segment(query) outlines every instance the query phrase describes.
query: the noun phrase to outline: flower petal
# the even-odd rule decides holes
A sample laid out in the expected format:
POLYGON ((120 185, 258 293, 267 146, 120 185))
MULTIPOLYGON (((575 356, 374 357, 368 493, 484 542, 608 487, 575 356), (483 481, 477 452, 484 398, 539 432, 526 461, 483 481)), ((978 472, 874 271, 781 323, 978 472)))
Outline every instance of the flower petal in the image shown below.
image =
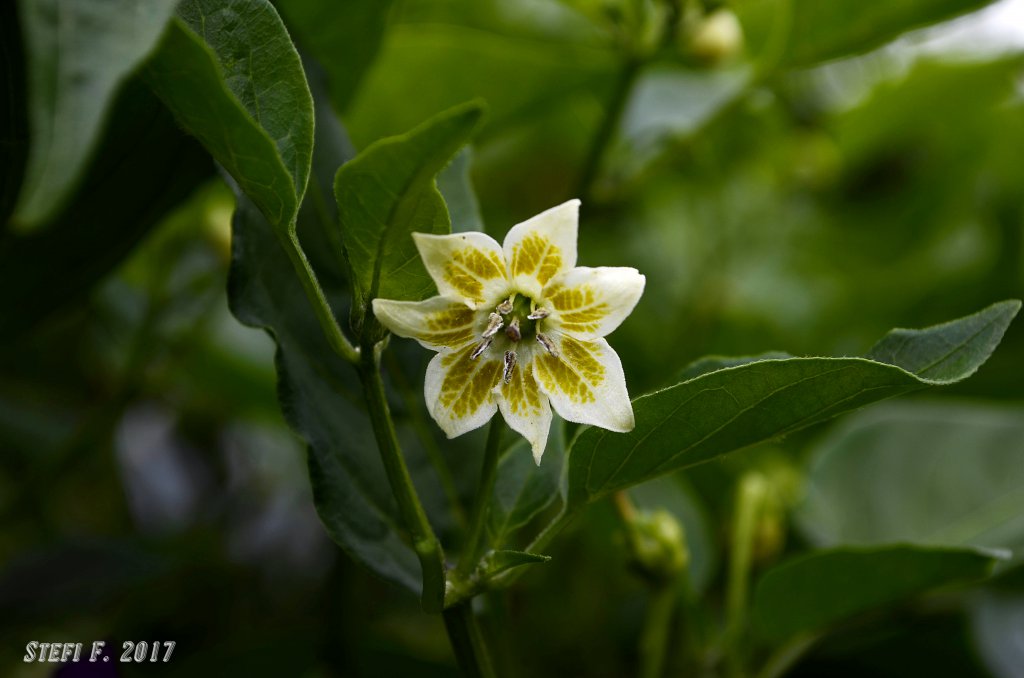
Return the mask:
POLYGON ((505 258, 508 263, 509 275, 516 289, 533 298, 539 297, 543 286, 554 276, 575 266, 577 247, 578 214, 580 201, 573 199, 543 212, 513 227, 507 234, 503 244, 505 258))
POLYGON ((432 350, 457 349, 475 341, 479 331, 477 327, 479 313, 462 303, 438 296, 421 301, 400 301, 380 299, 373 299, 373 311, 378 320, 389 330, 398 336, 416 339, 421 345, 432 350))
POLYGON ((436 422, 450 439, 481 426, 491 418, 497 409, 492 393, 493 389, 501 379, 502 363, 492 350, 475 359, 470 357, 475 348, 473 344, 455 351, 446 351, 434 356, 427 368, 424 389, 427 407, 436 422))
POLYGON ((582 340, 590 340, 605 336, 615 330, 632 311, 643 293, 646 278, 633 268, 623 267, 578 267, 554 277, 546 286, 542 295, 542 305, 552 313, 544 325, 582 340))
POLYGON ((474 309, 487 305, 495 305, 509 293, 504 256, 498 243, 484 233, 468 232, 448 235, 413 233, 413 237, 426 269, 437 286, 440 295, 460 300, 474 309))
POLYGON ((541 389, 548 396, 553 407, 564 420, 593 425, 614 431, 623 432, 633 430, 634 418, 620 361, 616 353, 604 339, 584 342, 565 335, 553 333, 549 337, 557 352, 557 358, 546 352, 539 352, 534 362, 534 374, 541 389))
POLYGON ((533 357, 527 353, 525 362, 520 362, 514 367, 509 384, 502 379, 494 389, 495 399, 503 417, 509 427, 524 437, 531 444, 534 460, 539 465, 545 448, 552 419, 551 409, 547 396, 541 392, 533 373, 533 357))

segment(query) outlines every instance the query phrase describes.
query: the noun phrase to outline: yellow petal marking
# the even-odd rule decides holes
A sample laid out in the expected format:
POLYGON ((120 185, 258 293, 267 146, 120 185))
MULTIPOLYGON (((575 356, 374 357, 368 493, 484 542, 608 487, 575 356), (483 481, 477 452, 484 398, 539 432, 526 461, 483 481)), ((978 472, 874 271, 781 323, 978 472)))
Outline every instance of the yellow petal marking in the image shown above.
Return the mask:
POLYGON ((537 363, 536 376, 542 386, 549 392, 560 391, 573 401, 582 404, 596 401, 594 389, 604 382, 606 371, 604 366, 591 352, 590 345, 562 335, 559 348, 559 357, 554 357, 547 353, 540 353, 536 359, 537 363))
POLYGON ((485 355, 475 359, 470 358, 476 344, 471 345, 443 357, 441 363, 446 370, 439 396, 439 404, 455 417, 459 418, 466 417, 488 402, 492 390, 500 378, 502 367, 501 361, 490 359, 485 355))
POLYGON ((504 263, 497 253, 483 251, 471 247, 455 251, 445 266, 444 273, 445 281, 449 283, 457 293, 477 303, 482 303, 489 301, 483 297, 484 290, 483 281, 505 278, 504 263))
POLYGON ((542 406, 548 406, 541 399, 541 394, 532 372, 532 366, 528 363, 519 364, 514 368, 510 382, 501 384, 501 394, 506 401, 510 412, 515 416, 527 418, 539 416, 543 413, 542 406))
POLYGON ((543 287, 560 269, 562 264, 562 258, 560 249, 552 244, 547 238, 532 232, 513 247, 511 267, 512 276, 527 275, 533 275, 543 287))
POLYGON ((588 333, 596 332, 609 311, 609 307, 605 302, 599 301, 595 291, 589 284, 576 287, 568 287, 557 285, 546 293, 547 302, 553 310, 558 311, 558 320, 562 330, 571 332, 588 333))
POLYGON ((418 339, 439 346, 456 347, 461 346, 471 341, 475 338, 474 328, 475 312, 467 307, 457 307, 434 313, 426 318, 427 332, 422 333, 418 339))

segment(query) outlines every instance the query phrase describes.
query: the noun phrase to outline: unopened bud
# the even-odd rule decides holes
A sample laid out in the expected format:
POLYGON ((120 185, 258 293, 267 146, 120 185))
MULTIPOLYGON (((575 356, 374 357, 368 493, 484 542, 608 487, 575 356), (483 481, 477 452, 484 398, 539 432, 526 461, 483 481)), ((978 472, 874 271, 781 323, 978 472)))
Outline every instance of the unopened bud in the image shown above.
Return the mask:
POLYGON ((741 24, 733 12, 725 8, 716 10, 705 17, 696 27, 690 35, 688 41, 688 50, 692 56, 709 65, 715 65, 728 61, 739 54, 743 46, 743 33, 741 24))
POLYGON ((650 512, 644 511, 638 512, 628 526, 627 537, 631 552, 631 565, 644 578, 657 582, 669 581, 675 578, 688 566, 689 557, 684 530, 680 522, 668 510, 661 509, 650 512))

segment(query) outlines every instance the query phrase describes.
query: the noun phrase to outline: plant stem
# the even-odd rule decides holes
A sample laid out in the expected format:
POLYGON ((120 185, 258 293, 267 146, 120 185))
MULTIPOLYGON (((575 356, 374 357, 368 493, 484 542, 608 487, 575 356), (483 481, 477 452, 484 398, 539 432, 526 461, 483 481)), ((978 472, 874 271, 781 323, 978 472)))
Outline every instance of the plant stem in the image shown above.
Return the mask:
POLYGON ((755 472, 742 477, 738 486, 732 535, 731 552, 726 594, 726 610, 725 647, 729 673, 734 676, 744 675, 741 642, 745 627, 750 572, 752 564, 753 548, 758 519, 766 490, 764 480, 755 472))
POLYGON ((500 416, 494 416, 491 421, 486 442, 480 480, 471 513, 470 529, 457 570, 460 575, 465 576, 470 574, 479 560, 487 519, 488 507, 494 488, 496 478, 501 439, 504 423, 500 416))
POLYGON ((434 439, 430 423, 422 414, 422 396, 414 391, 393 351, 389 351, 385 357, 387 369, 398 392, 409 412, 412 425, 428 457, 436 472, 446 498, 451 508, 453 516, 459 528, 465 530, 468 522, 465 510, 459 497, 454 477, 441 449, 434 439))
POLYGON ((445 610, 443 616, 447 632, 455 655, 459 665, 466 678, 495 678, 496 674, 487 649, 482 633, 472 609, 472 600, 466 600, 445 610))
POLYGON ((676 587, 670 583, 655 587, 652 591, 640 640, 639 673, 640 678, 660 678, 664 673, 667 645, 675 609, 676 597, 676 587))
POLYGON ((444 556, 440 543, 434 533, 418 496, 402 454, 387 402, 379 367, 379 358, 373 346, 363 345, 359 370, 364 393, 372 425, 392 492, 396 500, 404 527, 409 533, 422 570, 423 585, 421 601, 425 612, 440 612, 443 608, 446 583, 444 556))
POLYGON ((623 115, 629 94, 644 61, 634 56, 628 56, 623 64, 613 90, 604 116, 590 143, 577 186, 576 195, 585 201, 589 200, 595 182, 599 175, 605 154, 623 115))
POLYGON ((350 363, 359 362, 359 350, 354 347, 344 335, 330 307, 325 295, 307 258, 298 240, 296 232, 292 229, 288 234, 280 234, 280 239, 284 248, 293 264, 295 270, 332 349, 350 363))

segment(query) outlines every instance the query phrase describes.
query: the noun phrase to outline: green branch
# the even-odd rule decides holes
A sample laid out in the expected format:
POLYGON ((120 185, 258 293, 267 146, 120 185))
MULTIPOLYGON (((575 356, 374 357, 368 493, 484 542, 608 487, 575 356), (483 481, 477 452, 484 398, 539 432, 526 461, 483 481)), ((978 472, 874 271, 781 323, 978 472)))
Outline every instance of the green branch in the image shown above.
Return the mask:
POLYGON ((329 305, 325 295, 307 258, 302 249, 295 231, 292 228, 288 234, 280 234, 280 240, 292 263, 301 283, 332 349, 350 363, 358 363, 360 351, 350 343, 343 333, 329 305))
POLYGON ((402 454, 384 390, 377 353, 372 346, 363 345, 359 365, 359 372, 373 429, 391 489, 396 500, 403 525, 412 538, 412 543, 422 569, 422 605, 426 612, 440 612, 443 608, 446 583, 444 556, 441 545, 434 533, 418 496, 402 454))

